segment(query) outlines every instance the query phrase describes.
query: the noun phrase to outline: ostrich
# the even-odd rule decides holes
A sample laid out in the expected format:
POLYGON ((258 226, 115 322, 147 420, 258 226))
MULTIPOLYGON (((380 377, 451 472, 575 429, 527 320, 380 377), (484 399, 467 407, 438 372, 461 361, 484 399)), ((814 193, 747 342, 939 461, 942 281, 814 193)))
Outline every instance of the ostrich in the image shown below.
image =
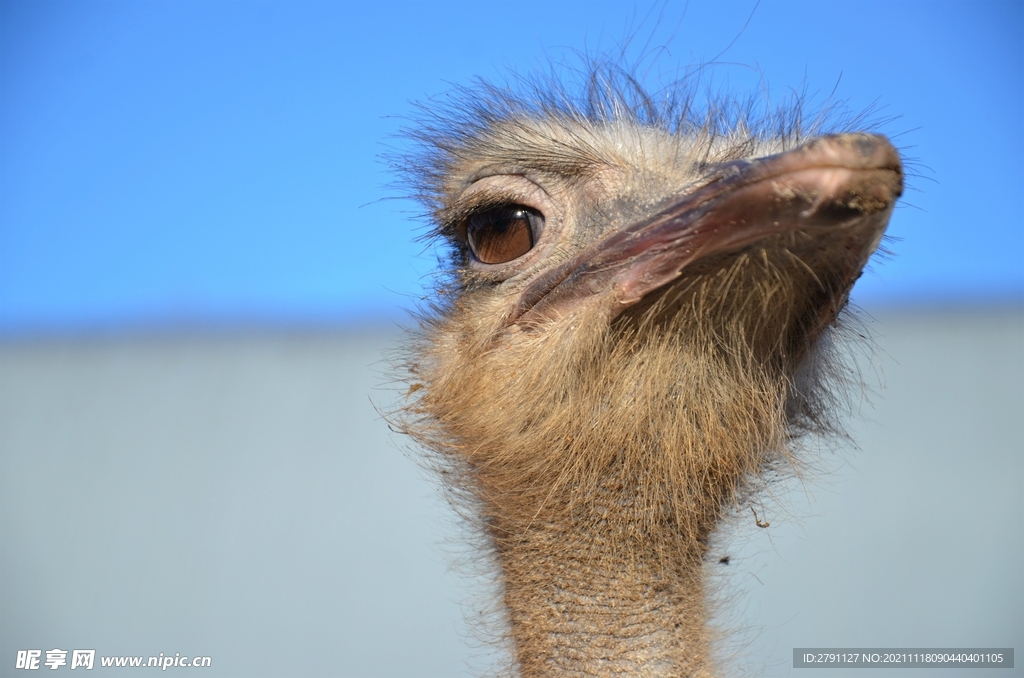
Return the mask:
POLYGON ((400 164, 451 257, 407 354, 408 392, 396 425, 426 449, 451 495, 477 525, 495 566, 515 672, 522 676, 715 676, 703 565, 715 527, 771 469, 791 464, 795 441, 805 434, 832 431, 838 381, 832 362, 836 323, 853 284, 878 246, 904 182, 900 156, 884 136, 854 132, 823 134, 802 129, 794 112, 756 121, 740 107, 698 108, 681 87, 656 100, 620 70, 595 68, 582 98, 544 82, 522 95, 492 85, 463 91, 444 112, 430 114, 413 133, 423 151, 400 164))

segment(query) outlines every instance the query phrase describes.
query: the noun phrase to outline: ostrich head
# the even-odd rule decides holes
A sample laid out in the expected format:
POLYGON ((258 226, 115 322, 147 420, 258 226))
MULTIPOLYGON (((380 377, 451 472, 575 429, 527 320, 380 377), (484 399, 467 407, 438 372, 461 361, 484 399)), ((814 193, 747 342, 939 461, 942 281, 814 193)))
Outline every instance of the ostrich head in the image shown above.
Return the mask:
POLYGON ((448 487, 478 523, 500 573, 500 587, 516 669, 523 675, 708 675, 714 671, 708 648, 702 565, 709 537, 722 515, 767 467, 787 456, 790 440, 827 426, 832 382, 822 377, 832 326, 881 237, 903 185, 900 157, 886 138, 861 132, 813 136, 799 129, 792 114, 757 124, 718 108, 699 114, 685 95, 657 102, 623 80, 595 75, 583 100, 545 90, 520 99, 496 87, 471 92, 413 133, 427 148, 409 174, 450 254, 450 265, 411 348, 409 397, 399 425, 430 451, 448 487))

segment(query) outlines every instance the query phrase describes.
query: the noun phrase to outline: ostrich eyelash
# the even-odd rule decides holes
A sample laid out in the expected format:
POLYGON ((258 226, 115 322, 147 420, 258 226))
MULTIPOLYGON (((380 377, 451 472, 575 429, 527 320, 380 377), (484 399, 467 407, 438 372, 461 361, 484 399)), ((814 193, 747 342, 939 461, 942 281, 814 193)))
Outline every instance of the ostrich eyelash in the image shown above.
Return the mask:
POLYGON ((467 248, 466 227, 472 218, 493 209, 509 207, 523 203, 522 198, 511 193, 512 192, 494 192, 480 193, 459 201, 443 210, 437 217, 438 231, 443 234, 460 249, 467 248))

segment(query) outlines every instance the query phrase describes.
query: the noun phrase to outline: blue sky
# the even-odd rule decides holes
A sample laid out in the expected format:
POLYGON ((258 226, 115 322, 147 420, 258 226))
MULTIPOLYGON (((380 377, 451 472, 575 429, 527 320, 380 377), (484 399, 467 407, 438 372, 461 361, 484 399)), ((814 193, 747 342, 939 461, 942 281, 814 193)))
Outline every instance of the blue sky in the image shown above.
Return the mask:
POLYGON ((891 224, 893 259, 874 263, 853 294, 862 305, 1024 300, 1024 220, 1016 204, 1024 188, 1024 2, 819 2, 745 1, 650 4, 584 2, 450 3, 366 3, 77 0, 73 2, 2 0, 0 4, 0 332, 57 331, 96 326, 193 322, 334 322, 399 314, 419 293, 435 259, 416 238, 418 206, 401 198, 380 155, 406 143, 396 136, 420 102, 480 76, 495 79, 573 60, 574 50, 613 51, 631 34, 633 58, 648 44, 661 73, 712 60, 714 85, 741 93, 759 89, 777 100, 805 88, 812 103, 833 96, 854 112, 870 109, 918 172, 891 224))

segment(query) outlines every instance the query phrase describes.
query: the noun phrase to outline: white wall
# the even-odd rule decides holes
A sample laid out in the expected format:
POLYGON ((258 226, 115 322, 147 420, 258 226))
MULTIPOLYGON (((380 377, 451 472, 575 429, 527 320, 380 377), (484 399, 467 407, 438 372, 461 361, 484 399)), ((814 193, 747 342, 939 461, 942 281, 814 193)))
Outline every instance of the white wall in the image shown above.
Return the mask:
MULTIPOLYGON (((457 530, 431 483, 400 450, 370 401, 389 401, 380 349, 395 342, 394 332, 178 336, 6 342, 0 350, 0 674, 12 673, 17 649, 96 649, 98 655, 209 655, 214 663, 203 675, 451 676, 465 674, 469 649, 458 603, 466 588, 448 568, 457 530)), ((1024 646, 1024 432, 1024 312, 1007 310, 888 312, 871 325, 877 340, 876 362, 886 384, 851 429, 860 449, 825 454, 818 464, 829 472, 773 488, 780 498, 763 504, 771 527, 762 531, 745 512, 715 547, 730 555, 730 565, 710 566, 732 595, 719 623, 741 632, 723 646, 738 674, 787 675, 794 646, 1024 646)))

